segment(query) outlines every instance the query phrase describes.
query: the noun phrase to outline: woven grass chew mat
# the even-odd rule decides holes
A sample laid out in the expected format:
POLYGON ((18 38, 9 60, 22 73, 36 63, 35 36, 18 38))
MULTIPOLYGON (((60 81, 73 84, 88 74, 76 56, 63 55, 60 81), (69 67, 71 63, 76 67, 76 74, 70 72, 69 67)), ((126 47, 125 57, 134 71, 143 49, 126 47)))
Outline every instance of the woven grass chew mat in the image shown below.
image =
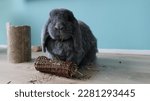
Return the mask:
POLYGON ((36 70, 40 71, 41 72, 48 73, 59 76, 70 78, 75 77, 75 74, 76 76, 79 72, 77 70, 78 66, 77 68, 77 65, 72 62, 68 61, 53 60, 46 58, 48 57, 43 56, 39 56, 35 61, 34 65, 36 70))

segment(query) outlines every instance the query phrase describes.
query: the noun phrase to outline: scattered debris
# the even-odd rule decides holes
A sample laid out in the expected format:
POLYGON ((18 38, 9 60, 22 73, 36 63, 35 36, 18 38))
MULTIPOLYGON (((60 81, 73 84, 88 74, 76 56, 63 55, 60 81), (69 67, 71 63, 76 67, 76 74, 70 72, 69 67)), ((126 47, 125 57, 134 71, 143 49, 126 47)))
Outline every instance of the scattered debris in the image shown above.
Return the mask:
POLYGON ((99 72, 101 70, 97 68, 95 68, 87 67, 88 70, 95 71, 99 72))
POLYGON ((36 80, 30 80, 29 82, 33 84, 34 84, 38 81, 36 80))
POLYGON ((5 84, 10 84, 12 82, 10 81, 5 84))

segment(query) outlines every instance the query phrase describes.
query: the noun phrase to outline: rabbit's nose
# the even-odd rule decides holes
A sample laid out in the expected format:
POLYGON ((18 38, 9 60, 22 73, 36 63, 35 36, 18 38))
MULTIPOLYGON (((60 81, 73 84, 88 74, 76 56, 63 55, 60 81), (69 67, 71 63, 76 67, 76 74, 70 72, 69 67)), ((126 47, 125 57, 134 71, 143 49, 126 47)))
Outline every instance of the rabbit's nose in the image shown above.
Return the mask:
POLYGON ((63 24, 58 23, 55 25, 55 29, 58 30, 63 30, 64 28, 63 24))

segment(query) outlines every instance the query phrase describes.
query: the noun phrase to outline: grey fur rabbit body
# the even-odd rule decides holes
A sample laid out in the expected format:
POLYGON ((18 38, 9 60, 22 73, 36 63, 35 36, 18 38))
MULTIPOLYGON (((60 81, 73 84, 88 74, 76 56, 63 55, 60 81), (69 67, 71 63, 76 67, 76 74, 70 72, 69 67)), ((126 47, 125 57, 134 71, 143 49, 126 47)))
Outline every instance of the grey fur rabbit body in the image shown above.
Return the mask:
POLYGON ((50 59, 58 58, 61 60, 67 61, 71 61, 77 64, 78 65, 84 65, 88 63, 90 63, 94 61, 96 57, 97 47, 97 41, 90 29, 86 24, 81 21, 79 21, 76 19, 71 11, 66 9, 54 9, 49 13, 49 17, 47 22, 44 27, 41 36, 42 34, 42 47, 43 51, 48 53, 50 59))

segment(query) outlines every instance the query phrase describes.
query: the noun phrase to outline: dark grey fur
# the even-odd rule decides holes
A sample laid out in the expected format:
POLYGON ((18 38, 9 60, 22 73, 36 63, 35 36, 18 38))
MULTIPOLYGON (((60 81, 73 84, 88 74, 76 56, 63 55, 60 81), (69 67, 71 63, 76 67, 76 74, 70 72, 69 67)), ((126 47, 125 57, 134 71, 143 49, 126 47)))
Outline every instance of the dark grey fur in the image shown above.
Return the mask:
POLYGON ((50 59, 58 58, 65 61, 68 60, 73 62, 79 65, 84 65, 88 63, 90 63, 94 61, 96 57, 97 47, 97 41, 90 29, 86 24, 81 21, 76 20, 76 19, 71 11, 66 9, 55 9, 50 12, 48 20, 43 29, 42 34, 42 47, 44 52, 48 51, 47 52, 48 54, 50 59))

